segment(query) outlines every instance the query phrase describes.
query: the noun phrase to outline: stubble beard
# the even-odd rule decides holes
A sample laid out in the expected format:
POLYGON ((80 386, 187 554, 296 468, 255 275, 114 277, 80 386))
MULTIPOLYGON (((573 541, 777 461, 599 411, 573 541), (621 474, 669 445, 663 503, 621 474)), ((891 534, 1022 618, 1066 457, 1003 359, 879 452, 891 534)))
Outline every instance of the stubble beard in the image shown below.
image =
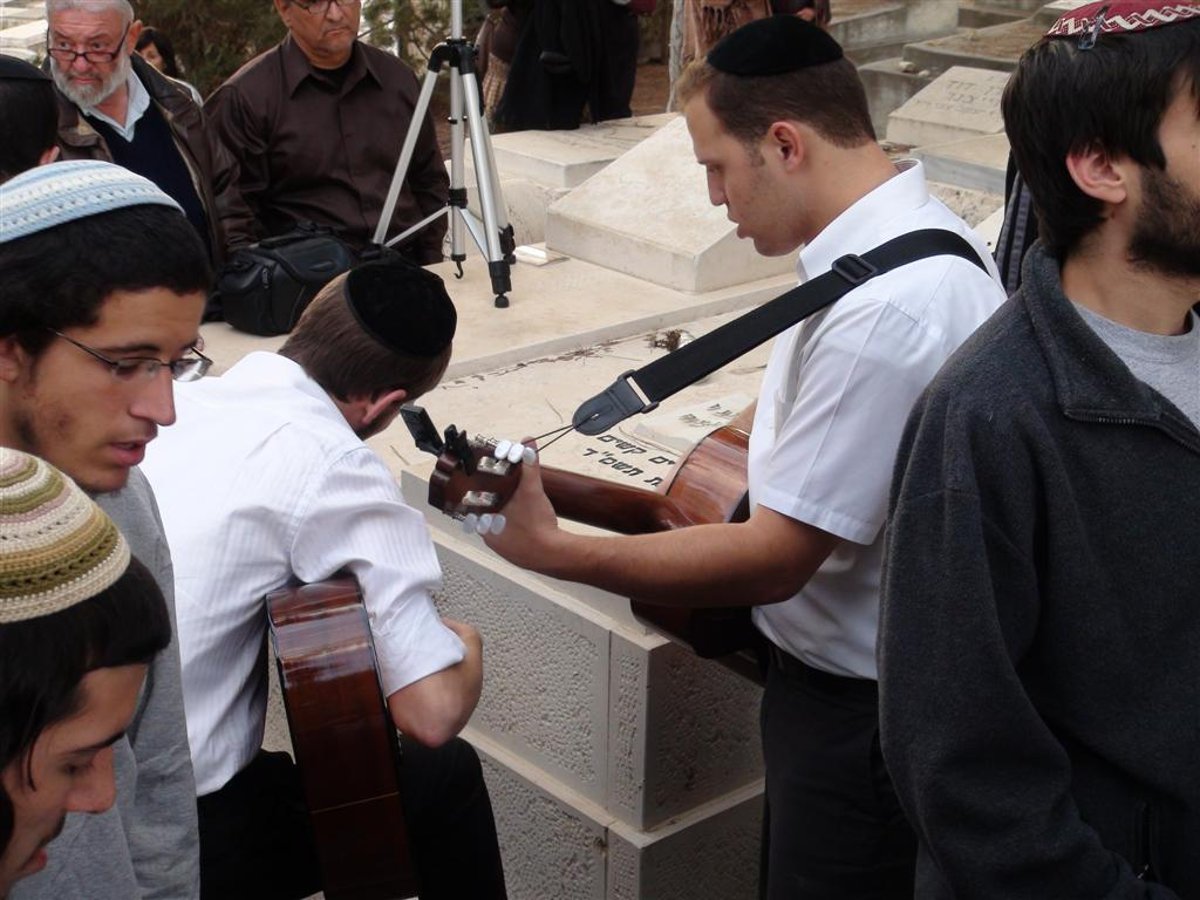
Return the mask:
POLYGON ((1143 198, 1139 217, 1129 244, 1129 255, 1135 266, 1173 277, 1200 278, 1200 196, 1164 171, 1147 168, 1142 173, 1143 198))

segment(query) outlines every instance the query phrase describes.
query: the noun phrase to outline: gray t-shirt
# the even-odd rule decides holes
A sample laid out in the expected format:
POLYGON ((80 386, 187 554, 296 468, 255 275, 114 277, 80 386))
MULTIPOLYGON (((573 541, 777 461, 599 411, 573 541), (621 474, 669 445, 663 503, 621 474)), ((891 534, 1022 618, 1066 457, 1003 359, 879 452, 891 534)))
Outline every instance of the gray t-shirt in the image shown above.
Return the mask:
POLYGON ((63 832, 48 847, 48 866, 41 872, 16 884, 10 895, 14 900, 189 900, 199 897, 199 851, 195 789, 183 707, 178 646, 175 628, 173 570, 162 524, 149 482, 136 468, 121 491, 98 495, 94 499, 111 517, 127 539, 132 553, 151 571, 167 599, 172 625, 173 642, 151 664, 128 734, 114 745, 115 806, 103 814, 69 814, 63 832))
POLYGON ((1120 358, 1136 377, 1163 395, 1200 428, 1200 321, 1194 311, 1190 313, 1190 328, 1186 333, 1178 335, 1158 335, 1135 330, 1112 321, 1078 304, 1073 304, 1083 319, 1114 353, 1120 358))

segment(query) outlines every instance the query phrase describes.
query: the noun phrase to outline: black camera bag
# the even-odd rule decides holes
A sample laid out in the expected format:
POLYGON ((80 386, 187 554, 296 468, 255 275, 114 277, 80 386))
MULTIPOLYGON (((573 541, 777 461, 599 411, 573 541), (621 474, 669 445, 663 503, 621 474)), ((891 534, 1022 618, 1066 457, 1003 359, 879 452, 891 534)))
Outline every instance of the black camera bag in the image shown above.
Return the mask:
POLYGON ((217 295, 224 319, 236 329, 252 334, 269 336, 290 332, 309 303, 328 281, 351 268, 358 260, 358 254, 328 227, 303 223, 290 232, 234 251, 218 276, 217 295))

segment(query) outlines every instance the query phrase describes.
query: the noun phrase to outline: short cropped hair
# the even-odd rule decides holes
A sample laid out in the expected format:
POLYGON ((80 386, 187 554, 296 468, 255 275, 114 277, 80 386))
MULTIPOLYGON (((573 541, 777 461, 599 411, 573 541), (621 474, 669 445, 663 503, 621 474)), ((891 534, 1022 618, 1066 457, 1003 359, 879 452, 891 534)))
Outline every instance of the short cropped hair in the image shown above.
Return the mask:
POLYGON ((1042 240, 1052 255, 1062 260, 1102 223, 1103 202, 1080 191, 1065 166, 1068 155, 1096 147, 1115 157, 1127 157, 1143 167, 1163 170, 1167 163, 1157 135, 1163 115, 1180 91, 1191 90, 1200 112, 1200 18, 1136 33, 1101 34, 1092 49, 1081 50, 1074 38, 1044 38, 1023 55, 1003 94, 1002 107, 1005 126, 1016 164, 1032 195, 1042 240))
POLYGON ((108 10, 115 10, 120 14, 123 24, 127 24, 133 21, 135 17, 133 6, 128 0, 46 0, 46 6, 45 13, 48 18, 60 12, 74 10, 80 10, 88 12, 104 12, 108 10))
POLYGON ((342 274, 330 281, 317 295, 306 309, 279 353, 295 362, 329 394, 344 402, 360 396, 374 397, 389 390, 404 389, 413 401, 437 385, 449 365, 452 347, 450 343, 435 357, 421 357, 404 354, 388 348, 367 333, 352 312, 346 293, 347 274, 342 274))
POLYGON ((58 123, 58 112, 53 81, 47 80, 0 79, 0 130, 5 136, 0 143, 0 183, 38 165, 42 155, 56 144, 58 123))
MULTIPOLYGON (((0 624, 0 770, 15 762, 23 764, 27 781, 33 786, 29 754, 43 730, 77 713, 82 700, 78 687, 86 674, 98 669, 148 663, 171 642, 171 627, 164 598, 151 573, 134 557, 123 575, 110 586, 94 596, 55 613, 18 622, 0 624)), ((10 798, 0 789, 0 854, 10 841, 14 822, 10 798)))
POLYGON ((797 121, 811 127, 823 138, 838 147, 853 148, 874 141, 876 137, 864 88, 852 62, 844 59, 778 75, 762 76, 737 76, 717 70, 704 59, 693 62, 682 75, 676 90, 680 105, 687 104, 693 97, 702 95, 724 130, 748 146, 756 144, 766 133, 772 123, 782 120, 797 121))
POLYGON ((0 338, 13 335, 30 356, 39 356, 53 337, 48 331, 90 326, 97 322, 103 302, 115 291, 138 291, 161 287, 179 294, 209 291, 212 279, 205 246, 197 231, 178 210, 165 206, 143 205, 123 208, 65 223, 0 245, 0 271, 3 275, 3 287, 0 291, 0 338))

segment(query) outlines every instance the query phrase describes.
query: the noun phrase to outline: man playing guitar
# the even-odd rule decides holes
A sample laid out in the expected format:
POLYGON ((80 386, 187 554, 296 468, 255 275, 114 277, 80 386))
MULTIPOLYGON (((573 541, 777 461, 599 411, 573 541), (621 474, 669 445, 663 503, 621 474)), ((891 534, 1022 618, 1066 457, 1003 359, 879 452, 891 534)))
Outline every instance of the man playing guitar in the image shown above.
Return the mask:
POLYGON ((985 246, 964 223, 928 194, 921 165, 911 160, 893 164, 875 141, 863 89, 853 66, 829 34, 797 17, 776 17, 751 23, 724 40, 682 79, 678 90, 698 161, 706 168, 710 195, 764 255, 799 253, 797 269, 802 282, 824 273, 842 254, 863 253, 893 237, 927 227, 957 232, 973 244, 988 270, 959 257, 931 257, 878 276, 777 338, 757 404, 748 456, 750 514, 746 522, 702 525, 636 536, 585 536, 560 529, 536 466, 528 465, 506 510, 507 529, 484 537, 493 549, 520 567, 669 605, 747 605, 770 650, 763 710, 766 798, 764 896, 771 898, 911 898, 916 843, 888 783, 878 745, 875 651, 883 532, 892 464, 905 419, 915 400, 948 355, 1005 300, 985 246))

